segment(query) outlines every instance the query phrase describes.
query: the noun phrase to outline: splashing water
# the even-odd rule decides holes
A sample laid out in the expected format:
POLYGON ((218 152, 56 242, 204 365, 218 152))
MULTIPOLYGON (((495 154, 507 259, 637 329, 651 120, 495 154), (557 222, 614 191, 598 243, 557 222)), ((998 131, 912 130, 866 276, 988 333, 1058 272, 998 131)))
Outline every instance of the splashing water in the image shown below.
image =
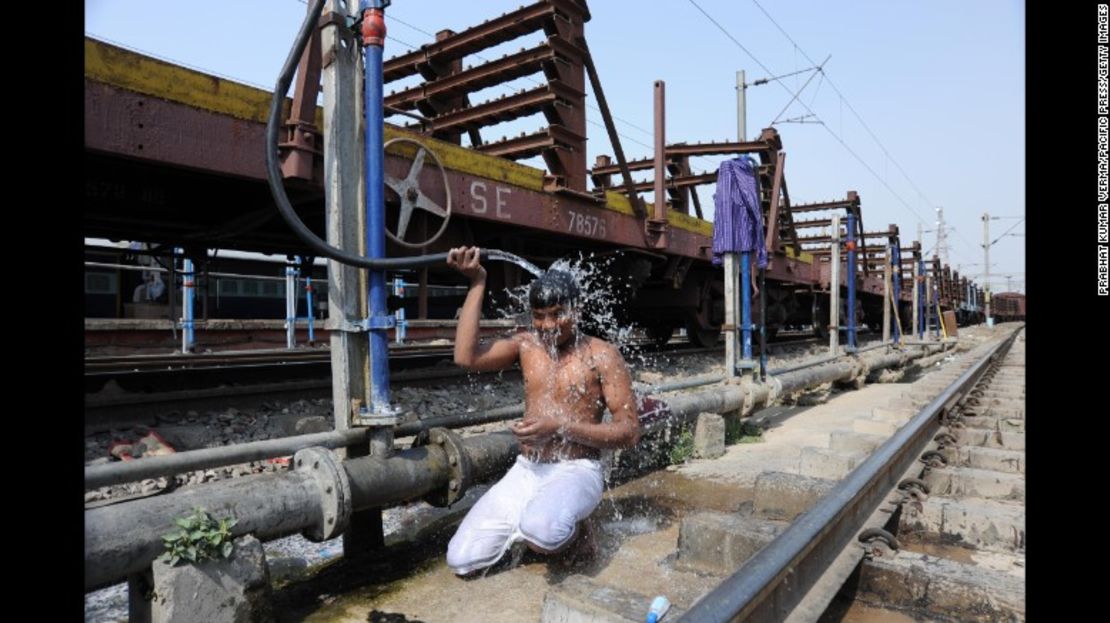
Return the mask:
POLYGON ((514 254, 505 251, 494 249, 487 249, 487 258, 490 260, 497 260, 504 261, 518 265, 536 276, 542 275, 544 271, 526 260, 514 254))
MULTIPOLYGON (((612 270, 613 256, 598 258, 592 254, 588 256, 580 255, 575 259, 559 259, 548 268, 570 273, 578 284, 580 292, 577 310, 580 318, 577 329, 591 335, 602 338, 622 349, 632 344, 634 333, 633 325, 621 322, 620 307, 629 294, 628 286, 619 271, 612 270)), ((515 320, 518 326, 530 326, 530 307, 528 299, 529 286, 527 284, 508 290, 508 303, 498 311, 503 318, 515 320)), ((538 272, 520 264, 538 276, 542 271, 538 272)))

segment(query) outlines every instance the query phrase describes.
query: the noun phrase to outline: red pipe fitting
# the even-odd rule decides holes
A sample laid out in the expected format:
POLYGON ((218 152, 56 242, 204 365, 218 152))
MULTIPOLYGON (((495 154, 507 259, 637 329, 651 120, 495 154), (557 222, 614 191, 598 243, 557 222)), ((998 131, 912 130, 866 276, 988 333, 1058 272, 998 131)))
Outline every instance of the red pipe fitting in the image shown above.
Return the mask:
POLYGON ((374 45, 383 48, 386 35, 386 27, 384 19, 384 13, 382 9, 374 8, 366 10, 362 19, 361 32, 364 46, 374 45))

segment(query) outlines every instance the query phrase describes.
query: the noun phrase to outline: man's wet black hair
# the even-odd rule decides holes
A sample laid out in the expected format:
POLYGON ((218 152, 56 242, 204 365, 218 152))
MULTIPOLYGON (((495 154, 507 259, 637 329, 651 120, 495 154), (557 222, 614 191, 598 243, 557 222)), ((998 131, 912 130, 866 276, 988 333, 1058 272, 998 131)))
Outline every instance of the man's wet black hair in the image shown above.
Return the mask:
POLYGON ((577 304, 579 297, 579 288, 573 275, 566 271, 554 269, 548 270, 530 284, 529 295, 529 301, 532 309, 540 309, 560 305, 572 307, 577 304))

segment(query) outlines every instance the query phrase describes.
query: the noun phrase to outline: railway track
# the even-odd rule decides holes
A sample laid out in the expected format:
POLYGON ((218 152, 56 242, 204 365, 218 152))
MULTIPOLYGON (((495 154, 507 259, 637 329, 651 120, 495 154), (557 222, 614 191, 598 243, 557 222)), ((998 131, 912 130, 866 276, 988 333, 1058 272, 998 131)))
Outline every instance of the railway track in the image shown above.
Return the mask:
MULTIPOLYGON (((992 348, 979 348, 978 360, 914 386, 908 399, 916 412, 884 443, 834 485, 814 484, 823 494, 815 503, 799 505, 792 523, 742 563, 739 568, 677 619, 686 622, 741 620, 833 621, 854 620, 1016 621, 1025 619, 1024 574, 1025 563, 1024 340, 1017 334, 992 348)), ((757 491, 755 511, 743 530, 770 525, 757 517, 760 504, 757 491)), ((885 414, 897 421, 896 410, 885 414)))
MULTIPOLYGON (((195 409, 210 406, 246 406, 261 398, 316 398, 330 396, 332 386, 330 352, 326 349, 312 350, 285 350, 186 355, 181 354, 91 358, 86 361, 85 380, 85 408, 87 433, 144 420, 159 409, 195 409)), ((442 365, 453 357, 452 347, 442 345, 410 346, 390 349, 391 384, 398 387, 435 385, 471 377, 482 379, 498 373, 470 373, 452 365, 442 365)), ((660 348, 645 342, 630 345, 641 352, 664 353, 681 356, 720 351, 722 347, 704 348, 677 339, 660 348)), ((514 368, 503 373, 513 376, 520 372, 514 368)))
MULTIPOLYGON (((918 365, 927 373, 911 383, 878 383, 857 391, 837 393, 819 406, 777 406, 755 413, 747 422, 765 430, 758 444, 734 446, 717 458, 691 462, 644 474, 645 464, 614 480, 597 512, 599 553, 589 562, 570 563, 528 556, 475 582, 460 582, 441 564, 434 564, 415 576, 368 578, 365 573, 336 570, 293 586, 278 598, 285 607, 346 621, 373 619, 373 612, 403 613, 407 620, 431 620, 469 600, 497 603, 509 594, 535 596, 518 600, 512 611, 488 613, 488 621, 636 620, 655 594, 670 597, 674 621, 893 620, 1012 620, 1002 605, 973 604, 958 613, 924 609, 922 595, 909 580, 891 581, 894 587, 912 596, 919 610, 891 601, 894 608, 862 619, 842 616, 847 609, 869 609, 889 597, 857 589, 868 566, 911 556, 935 558, 941 545, 923 536, 920 547, 900 524, 910 515, 906 505, 921 504, 926 511, 943 486, 932 481, 947 468, 940 461, 956 466, 959 451, 951 442, 976 429, 975 403, 991 396, 980 381, 991 378, 1005 351, 1005 329, 967 337, 963 348, 927 356, 918 365), (331 606, 318 606, 319 591, 343 595, 331 606), (378 597, 365 597, 367 582, 378 597), (957 414, 963 416, 964 428, 958 430, 957 414), (884 545, 886 536, 898 549, 884 545)), ((445 543, 432 540, 403 556, 441 558, 445 543)), ((979 554, 957 549, 964 561, 979 554)), ((452 510, 459 520, 467 505, 452 510)), ((978 579, 977 568, 964 575, 978 579)), ((951 535, 937 538, 950 545, 951 535)))

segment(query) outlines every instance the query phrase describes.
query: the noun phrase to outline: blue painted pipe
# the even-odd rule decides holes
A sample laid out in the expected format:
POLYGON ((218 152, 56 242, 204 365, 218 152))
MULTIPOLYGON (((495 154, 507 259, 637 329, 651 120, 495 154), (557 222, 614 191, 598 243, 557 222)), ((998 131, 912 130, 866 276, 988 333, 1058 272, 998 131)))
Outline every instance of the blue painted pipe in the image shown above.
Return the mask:
POLYGON ((925 273, 924 261, 919 259, 918 266, 918 277, 920 280, 914 286, 918 288, 918 325, 915 329, 918 339, 924 339, 925 327, 925 313, 926 297, 924 277, 925 273))
MULTIPOLYGON (((314 343, 314 326, 313 295, 311 273, 311 265, 304 271, 305 281, 306 305, 306 317, 308 325, 308 342, 310 345, 314 343)), ((296 277, 301 277, 302 267, 305 265, 304 258, 300 256, 295 256, 295 261, 297 266, 296 273, 296 277)), ((294 297, 293 309, 294 319, 296 316, 296 301, 299 297, 299 294, 294 297)))
POLYGON ((314 301, 312 283, 312 279, 309 273, 305 279, 306 284, 305 288, 306 294, 307 317, 308 325, 308 340, 309 344, 314 344, 314 301))
POLYGON ((182 333, 182 352, 187 353, 192 351, 194 347, 194 308, 193 304, 194 276, 193 262, 189 258, 184 258, 183 265, 182 308, 183 312, 182 333))
POLYGON ((745 251, 740 254, 741 292, 742 351, 742 359, 750 360, 752 356, 752 342, 751 295, 751 251, 745 251))
MULTIPOLYGON (((901 291, 901 260, 900 245, 896 242, 894 243, 892 257, 890 258, 893 275, 892 293, 895 309, 900 309, 901 291)), ((900 314, 898 314, 893 325, 894 329, 893 338, 894 343, 899 343, 901 334, 900 319, 900 314)))
MULTIPOLYGON (((384 187, 384 134, 382 61, 384 40, 365 43, 364 72, 364 91, 365 131, 367 254, 368 259, 385 258, 384 187)), ((374 414, 386 413, 390 403, 387 330, 394 320, 388 311, 385 273, 381 270, 370 270, 369 274, 370 354, 371 400, 370 411, 374 414)), ((359 5, 365 19, 369 16, 368 9, 384 9, 382 0, 362 0, 359 5)))
POLYGON ((855 214, 849 213, 847 217, 847 238, 848 242, 847 263, 847 345, 853 351, 856 347, 856 315, 855 311, 856 287, 856 266, 855 235, 855 214))
POLYGON ((285 271, 286 283, 286 328, 287 348, 292 350, 295 346, 296 298, 297 300, 295 267, 291 264, 287 264, 285 271))

